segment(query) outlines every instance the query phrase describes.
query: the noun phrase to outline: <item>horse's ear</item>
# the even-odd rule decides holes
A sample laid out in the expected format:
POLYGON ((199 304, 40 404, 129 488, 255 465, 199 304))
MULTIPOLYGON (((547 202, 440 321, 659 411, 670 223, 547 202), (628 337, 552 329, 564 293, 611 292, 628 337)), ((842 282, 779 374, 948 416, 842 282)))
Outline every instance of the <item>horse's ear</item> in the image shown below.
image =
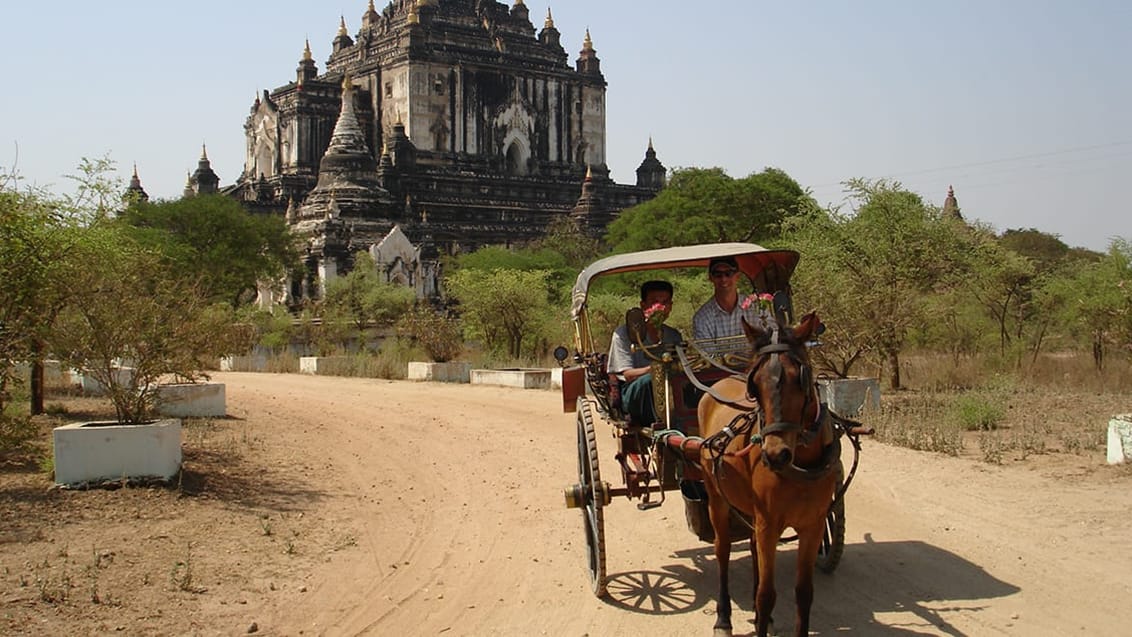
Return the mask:
POLYGON ((765 335, 765 331, 761 326, 748 324, 745 317, 740 317, 741 323, 745 334, 750 343, 754 344, 765 335))
POLYGON ((810 312, 802 317, 798 324, 793 330, 795 337, 804 342, 809 340, 820 333, 819 328, 822 325, 818 317, 816 312, 810 312))

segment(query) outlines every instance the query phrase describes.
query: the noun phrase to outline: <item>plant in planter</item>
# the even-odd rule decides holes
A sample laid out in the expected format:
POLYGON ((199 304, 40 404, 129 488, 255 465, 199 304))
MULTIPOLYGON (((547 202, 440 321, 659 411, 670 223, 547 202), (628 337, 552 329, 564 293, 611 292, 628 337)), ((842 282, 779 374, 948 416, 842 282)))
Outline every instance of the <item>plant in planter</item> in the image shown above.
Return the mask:
POLYGON ((218 357, 236 350, 247 335, 233 327, 232 312, 228 306, 212 303, 201 295, 193 278, 170 268, 160 254, 144 249, 113 228, 97 227, 88 229, 90 237, 79 250, 89 257, 88 266, 70 282, 70 303, 56 318, 49 343, 62 360, 101 383, 114 406, 119 424, 138 424, 150 418, 160 378, 170 375, 186 382, 208 377, 201 370, 218 357), (129 361, 133 371, 129 376, 119 373, 119 361, 129 361))
POLYGON ((169 266, 163 256, 134 242, 118 228, 106 225, 97 225, 87 229, 83 241, 68 258, 84 259, 87 265, 69 280, 70 301, 54 320, 48 345, 63 361, 99 382, 117 411, 115 423, 88 423, 55 429, 56 481, 65 483, 92 479, 148 476, 171 477, 180 465, 180 421, 173 428, 168 421, 151 422, 162 377, 193 381, 207 377, 201 370, 218 357, 240 348, 237 340, 247 335, 233 328, 231 306, 209 302, 193 278, 169 266), (90 473, 71 471, 62 461, 80 457, 94 466, 90 473), (130 361, 132 375, 120 374, 118 361, 130 361), (172 472, 168 462, 155 464, 151 460, 159 454, 173 459, 172 472), (153 431, 148 435, 138 429, 152 425, 153 431), (157 446, 143 446, 155 439, 157 446), (96 427, 95 435, 84 435, 96 427))

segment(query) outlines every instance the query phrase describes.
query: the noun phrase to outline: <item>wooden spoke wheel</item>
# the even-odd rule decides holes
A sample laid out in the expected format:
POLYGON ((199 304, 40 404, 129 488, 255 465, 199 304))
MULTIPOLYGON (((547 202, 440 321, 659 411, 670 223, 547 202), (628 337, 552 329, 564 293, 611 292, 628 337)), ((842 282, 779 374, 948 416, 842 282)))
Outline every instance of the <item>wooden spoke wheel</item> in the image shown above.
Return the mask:
MULTIPOLYGON (((836 502, 827 514, 825 528, 816 563, 817 568, 826 573, 832 573, 836 568, 842 556, 844 550, 845 530, 845 502, 843 498, 836 502)), ((844 469, 839 463, 837 471, 839 480, 837 484, 839 491, 844 478, 844 469)))
POLYGON ((579 484, 583 501, 580 506, 583 518, 587 555, 587 565, 592 591, 598 597, 606 596, 607 588, 606 558, 604 528, 604 509, 608 496, 608 487, 601 481, 594 426, 593 403, 580 396, 577 403, 579 484))

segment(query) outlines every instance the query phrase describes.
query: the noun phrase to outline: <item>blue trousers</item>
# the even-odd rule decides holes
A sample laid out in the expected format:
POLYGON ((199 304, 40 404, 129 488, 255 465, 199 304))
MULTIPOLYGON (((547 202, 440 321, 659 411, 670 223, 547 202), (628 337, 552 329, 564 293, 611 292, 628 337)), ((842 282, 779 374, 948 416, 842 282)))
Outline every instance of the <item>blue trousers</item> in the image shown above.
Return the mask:
POLYGON ((651 373, 647 373, 623 385, 621 392, 623 410, 628 413, 633 424, 640 426, 649 426, 656 422, 656 418, 651 383, 651 373))

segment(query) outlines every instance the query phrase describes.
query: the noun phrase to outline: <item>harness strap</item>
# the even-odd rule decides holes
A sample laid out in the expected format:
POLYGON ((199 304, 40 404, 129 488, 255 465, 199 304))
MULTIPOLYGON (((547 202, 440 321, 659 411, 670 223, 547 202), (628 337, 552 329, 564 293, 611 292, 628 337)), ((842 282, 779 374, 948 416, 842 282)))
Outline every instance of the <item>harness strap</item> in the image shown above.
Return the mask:
MULTIPOLYGON (((689 381, 698 389, 708 394, 718 402, 742 410, 749 410, 756 409, 757 405, 750 402, 745 399, 742 401, 734 401, 723 397, 709 386, 705 385, 696 377, 688 360, 683 347, 677 345, 675 349, 681 364, 689 381)), ((731 371, 724 367, 719 367, 725 371, 731 371)), ((734 375, 741 378, 741 374, 734 375)))
MULTIPOLYGON (((688 342, 698 355, 705 359, 713 366, 734 376, 742 376, 742 371, 732 369, 719 362, 712 356, 707 353, 693 340, 688 342)), ((693 373, 687 365, 685 371, 690 375, 693 373)))

